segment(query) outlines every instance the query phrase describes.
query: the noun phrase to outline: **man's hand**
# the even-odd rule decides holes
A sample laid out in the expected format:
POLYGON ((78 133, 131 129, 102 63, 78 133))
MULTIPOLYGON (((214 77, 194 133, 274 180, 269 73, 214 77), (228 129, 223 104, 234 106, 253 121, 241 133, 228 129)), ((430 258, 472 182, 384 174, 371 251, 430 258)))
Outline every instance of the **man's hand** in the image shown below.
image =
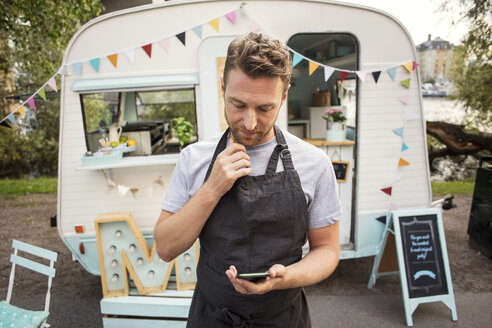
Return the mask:
POLYGON ((287 273, 287 269, 282 265, 276 264, 268 270, 269 276, 255 283, 244 279, 237 278, 238 273, 235 266, 230 266, 229 270, 226 271, 226 274, 230 280, 234 287, 237 292, 243 294, 264 294, 272 290, 277 289, 284 289, 281 286, 285 284, 285 278, 287 273))
POLYGON ((229 146, 217 156, 210 175, 206 183, 209 190, 216 192, 219 197, 222 197, 225 193, 231 189, 236 180, 251 173, 252 170, 249 156, 246 152, 245 146, 235 142, 233 138, 232 138, 229 146))

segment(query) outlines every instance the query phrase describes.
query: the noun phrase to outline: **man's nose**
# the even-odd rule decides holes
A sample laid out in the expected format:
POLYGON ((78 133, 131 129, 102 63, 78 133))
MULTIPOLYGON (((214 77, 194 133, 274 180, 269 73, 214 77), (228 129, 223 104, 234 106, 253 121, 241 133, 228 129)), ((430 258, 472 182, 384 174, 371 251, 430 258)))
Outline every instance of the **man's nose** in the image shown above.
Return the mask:
POLYGON ((249 108, 245 111, 243 119, 245 128, 248 130, 254 130, 257 124, 256 110, 249 108))

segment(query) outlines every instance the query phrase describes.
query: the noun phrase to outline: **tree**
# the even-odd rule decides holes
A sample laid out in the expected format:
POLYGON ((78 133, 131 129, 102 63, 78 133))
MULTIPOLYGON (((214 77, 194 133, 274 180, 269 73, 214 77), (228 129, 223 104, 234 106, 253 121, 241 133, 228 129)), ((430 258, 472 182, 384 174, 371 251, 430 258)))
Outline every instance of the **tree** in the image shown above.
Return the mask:
POLYGON ((491 22, 492 0, 446 0, 441 8, 448 11, 458 6, 463 12, 458 23, 466 23, 469 27, 468 33, 455 50, 452 74, 455 89, 453 98, 462 104, 467 113, 463 126, 439 122, 427 122, 427 133, 443 143, 445 147, 437 147, 437 149, 430 149, 429 156, 430 164, 435 158, 448 155, 488 153, 492 151, 491 133, 492 113, 492 27, 491 22))
MULTIPOLYGON (((70 39, 83 23, 100 14, 102 9, 101 0, 66 0, 62 1, 50 0, 35 1, 31 0, 3 1, 0 10, 0 103, 6 114, 17 107, 18 102, 7 101, 5 97, 21 93, 27 95, 20 101, 24 101, 57 72, 61 64, 64 51, 70 39)), ((45 174, 54 175, 57 171, 56 167, 58 155, 59 104, 54 103, 40 104, 37 115, 34 119, 29 120, 22 133, 9 131, 10 136, 6 138, 4 130, 0 136, 9 142, 6 148, 2 148, 2 155, 0 159, 0 175, 18 176, 22 173, 45 174), (14 165, 7 159, 19 157, 19 151, 23 160, 28 162, 21 165, 14 165)))

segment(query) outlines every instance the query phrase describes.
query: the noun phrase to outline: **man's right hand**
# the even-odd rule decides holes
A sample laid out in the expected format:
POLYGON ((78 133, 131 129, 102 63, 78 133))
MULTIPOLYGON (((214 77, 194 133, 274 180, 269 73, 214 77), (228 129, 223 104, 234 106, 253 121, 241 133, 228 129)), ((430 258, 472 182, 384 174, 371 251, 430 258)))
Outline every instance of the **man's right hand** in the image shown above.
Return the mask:
POLYGON ((251 173, 252 170, 249 156, 246 152, 246 149, 244 145, 236 143, 232 137, 228 147, 221 152, 217 157, 214 164, 210 175, 206 182, 207 188, 216 194, 220 198, 228 191, 231 189, 236 180, 251 173))

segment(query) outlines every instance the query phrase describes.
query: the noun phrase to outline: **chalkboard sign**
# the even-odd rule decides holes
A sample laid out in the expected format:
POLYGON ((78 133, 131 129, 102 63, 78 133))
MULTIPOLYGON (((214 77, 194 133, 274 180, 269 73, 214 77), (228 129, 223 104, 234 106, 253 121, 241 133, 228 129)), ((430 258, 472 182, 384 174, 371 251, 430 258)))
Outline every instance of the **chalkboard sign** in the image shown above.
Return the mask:
POLYGON ((332 163, 336 178, 337 182, 346 182, 347 180, 349 166, 349 162, 339 161, 332 161, 332 163))
POLYGON ((405 216, 399 218, 399 222, 401 234, 401 240, 405 265, 407 285, 410 298, 422 297, 447 294, 448 290, 445 273, 442 255, 441 246, 437 224, 437 215, 420 215, 418 216, 405 216))

